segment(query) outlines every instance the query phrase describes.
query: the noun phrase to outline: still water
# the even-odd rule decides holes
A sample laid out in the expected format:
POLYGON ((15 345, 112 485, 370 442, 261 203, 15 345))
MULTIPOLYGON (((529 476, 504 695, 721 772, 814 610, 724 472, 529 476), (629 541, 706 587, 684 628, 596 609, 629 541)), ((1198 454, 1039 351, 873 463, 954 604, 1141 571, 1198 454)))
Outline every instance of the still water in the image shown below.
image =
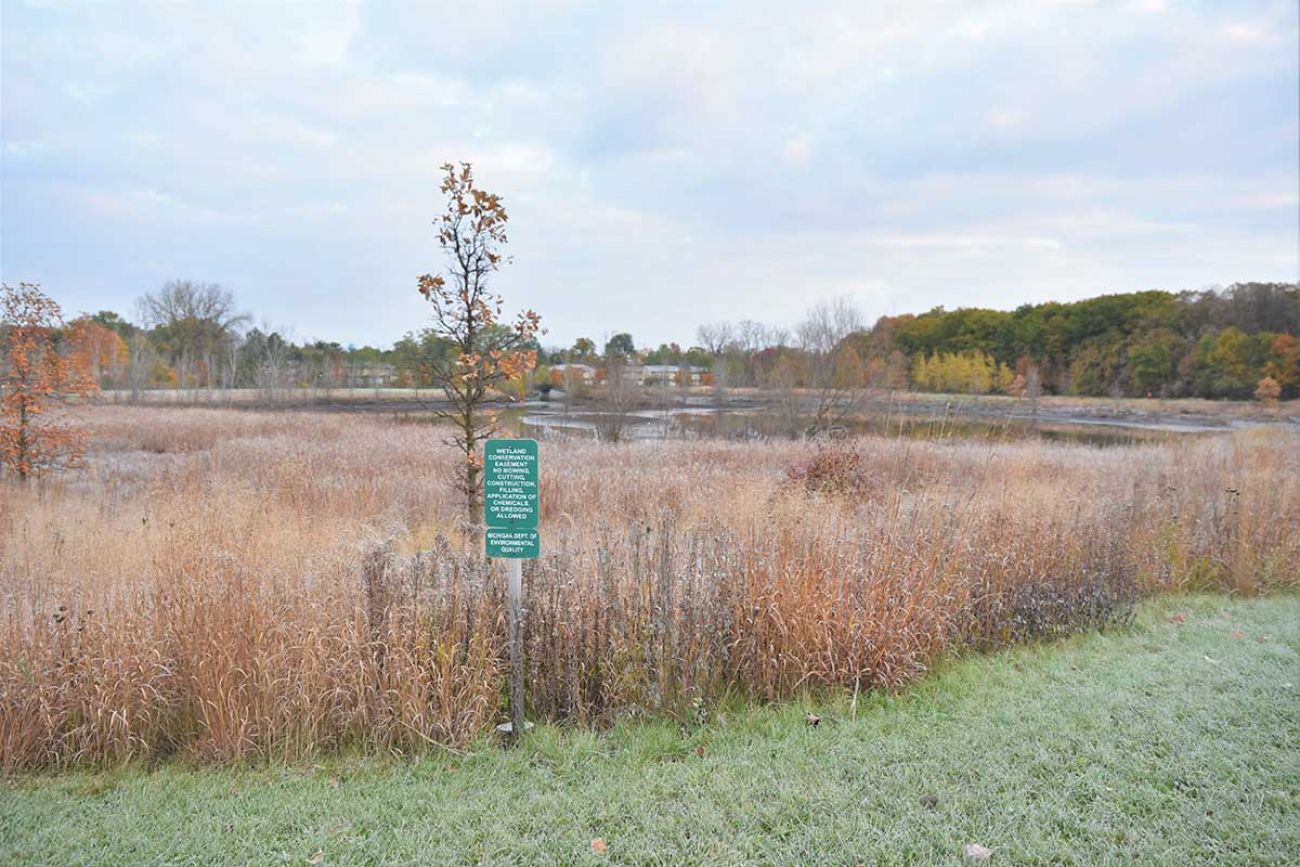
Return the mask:
MULTIPOLYGON (((631 441, 679 439, 760 440, 802 434, 812 423, 811 415, 781 420, 768 409, 683 406, 612 413, 592 407, 565 407, 552 403, 533 401, 502 411, 501 425, 517 435, 539 438, 578 438, 598 440, 631 441)), ((1227 431, 1231 427, 1168 421, 1130 421, 1095 418, 1068 418, 1016 416, 982 417, 952 411, 937 415, 894 412, 866 412, 836 427, 839 433, 888 435, 930 440, 963 439, 998 441, 1033 439, 1079 443, 1102 447, 1157 442, 1188 435, 1204 435, 1227 431)))

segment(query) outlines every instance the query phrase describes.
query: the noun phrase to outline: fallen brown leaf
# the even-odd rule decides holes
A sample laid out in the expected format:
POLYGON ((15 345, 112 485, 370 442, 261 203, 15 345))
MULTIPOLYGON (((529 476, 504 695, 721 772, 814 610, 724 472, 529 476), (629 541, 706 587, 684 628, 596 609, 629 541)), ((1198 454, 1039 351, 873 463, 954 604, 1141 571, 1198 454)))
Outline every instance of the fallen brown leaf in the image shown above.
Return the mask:
POLYGON ((821 721, 821 717, 811 713, 806 713, 805 719, 808 726, 813 727, 817 727, 821 721))
POLYGON ((983 846, 977 843, 971 843, 966 846, 964 851, 966 856, 972 860, 983 861, 990 859, 993 853, 992 849, 983 846))
POLYGON ((322 864, 324 860, 324 855, 323 850, 318 849, 315 853, 306 859, 306 863, 313 866, 322 864))
POLYGON ((1168 621, 1175 623, 1182 623, 1186 622, 1187 618, 1186 614, 1181 612, 1176 612, 1168 617, 1168 621))
POLYGON ((591 847, 596 854, 604 854, 607 849, 607 842, 602 838, 596 838, 591 841, 591 847))

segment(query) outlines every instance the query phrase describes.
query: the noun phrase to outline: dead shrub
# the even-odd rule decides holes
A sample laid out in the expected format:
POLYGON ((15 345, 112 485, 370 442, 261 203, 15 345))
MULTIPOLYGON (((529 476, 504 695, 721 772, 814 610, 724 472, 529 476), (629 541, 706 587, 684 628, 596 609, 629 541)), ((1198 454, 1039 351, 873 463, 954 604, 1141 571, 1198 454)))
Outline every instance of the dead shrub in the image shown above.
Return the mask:
POLYGON ((872 486, 872 479, 863 456, 852 441, 836 440, 827 445, 819 445, 815 452, 789 466, 786 470, 786 480, 790 485, 814 493, 833 495, 853 495, 868 491, 872 486))

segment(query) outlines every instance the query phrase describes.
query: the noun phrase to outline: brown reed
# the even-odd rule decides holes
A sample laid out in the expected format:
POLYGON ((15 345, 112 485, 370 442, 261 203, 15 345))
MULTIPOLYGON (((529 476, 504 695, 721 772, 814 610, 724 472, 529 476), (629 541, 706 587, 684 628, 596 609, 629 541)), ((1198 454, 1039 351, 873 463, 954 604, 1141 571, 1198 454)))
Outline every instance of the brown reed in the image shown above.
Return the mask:
MULTIPOLYGON (((685 715, 733 694, 770 701, 821 688, 893 689, 917 679, 941 656, 1125 621, 1139 593, 1194 587, 1250 592, 1300 584, 1300 434, 1276 428, 1110 449, 1041 443, 933 442, 872 438, 845 443, 829 463, 817 445, 797 443, 666 442, 611 446, 554 440, 543 445, 543 558, 525 565, 530 715, 597 726, 636 713, 685 715)), ((347 748, 404 752, 461 747, 503 718, 503 575, 470 544, 450 483, 453 455, 431 428, 357 415, 274 414, 212 409, 97 407, 89 419, 97 431, 88 472, 0 490, 0 763, 5 772, 183 756, 200 761, 291 759, 347 748)))

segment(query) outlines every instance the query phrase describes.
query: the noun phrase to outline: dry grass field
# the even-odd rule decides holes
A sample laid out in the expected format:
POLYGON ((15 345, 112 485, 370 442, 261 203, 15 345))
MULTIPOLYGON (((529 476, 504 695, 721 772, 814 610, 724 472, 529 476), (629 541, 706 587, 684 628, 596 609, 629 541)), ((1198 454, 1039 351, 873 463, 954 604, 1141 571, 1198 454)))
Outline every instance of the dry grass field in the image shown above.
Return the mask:
MULTIPOLYGON (((939 442, 863 438, 831 449, 805 443, 663 442, 616 446, 560 441, 542 444, 542 559, 525 564, 531 716, 592 725, 642 713, 697 720, 725 698, 776 699, 831 686, 860 692, 906 685, 944 656, 1126 621, 1138 595, 1167 589, 1221 588, 1245 594, 1300 582, 1300 432, 1263 429, 1110 449, 1039 443, 939 442)), ((95 434, 88 470, 24 488, 6 486, 0 499, 0 767, 7 771, 182 756, 203 762, 299 757, 346 748, 401 752, 460 747, 502 719, 504 638, 501 574, 484 560, 447 482, 454 455, 432 427, 361 415, 275 414, 214 409, 100 406, 87 413, 95 434)))

